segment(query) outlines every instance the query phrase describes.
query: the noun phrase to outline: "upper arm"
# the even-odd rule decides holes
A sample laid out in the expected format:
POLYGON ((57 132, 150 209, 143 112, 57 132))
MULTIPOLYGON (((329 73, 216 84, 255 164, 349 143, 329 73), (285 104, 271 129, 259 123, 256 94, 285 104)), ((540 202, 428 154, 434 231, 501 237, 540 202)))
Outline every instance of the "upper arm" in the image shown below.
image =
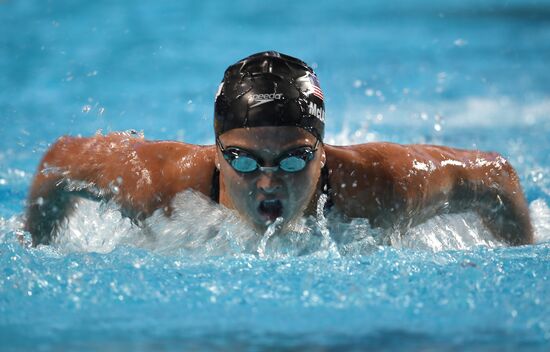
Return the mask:
POLYGON ((452 157, 452 149, 427 146, 408 146, 389 143, 370 143, 347 147, 328 147, 327 158, 332 167, 337 169, 341 165, 342 172, 334 172, 335 183, 356 184, 355 188, 346 187, 336 191, 336 198, 345 214, 354 217, 366 217, 375 221, 374 225, 381 224, 394 224, 400 221, 418 220, 432 215, 444 208, 453 192, 455 180, 453 163, 442 163, 452 157))

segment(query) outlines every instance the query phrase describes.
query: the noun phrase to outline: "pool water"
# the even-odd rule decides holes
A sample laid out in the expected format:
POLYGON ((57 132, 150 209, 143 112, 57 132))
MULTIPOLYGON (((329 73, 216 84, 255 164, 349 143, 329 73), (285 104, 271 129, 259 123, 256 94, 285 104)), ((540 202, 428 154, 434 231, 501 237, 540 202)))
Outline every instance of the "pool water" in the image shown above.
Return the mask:
POLYGON ((0 1, 0 310, 0 350, 480 350, 550 350, 550 87, 550 1, 517 0, 449 1, 418 0, 390 3, 383 1, 349 1, 340 4, 314 1, 263 2, 242 0, 231 2, 48 1, 0 1), (323 215, 304 220, 286 237, 253 234, 234 214, 189 191, 177 196, 175 214, 170 220, 156 213, 143 231, 121 216, 115 204, 82 201, 76 214, 62 227, 54 245, 30 248, 22 225, 27 191, 40 158, 59 135, 88 135, 136 129, 151 139, 169 139, 204 144, 213 144, 212 121, 214 94, 226 66, 251 53, 272 49, 302 58, 316 68, 327 101, 327 143, 344 144, 384 141, 403 143, 431 143, 500 152, 516 167, 526 194, 536 232, 536 244, 509 249, 493 239, 473 214, 444 215, 412 229, 403 237, 373 229, 361 218, 347 224, 323 215))

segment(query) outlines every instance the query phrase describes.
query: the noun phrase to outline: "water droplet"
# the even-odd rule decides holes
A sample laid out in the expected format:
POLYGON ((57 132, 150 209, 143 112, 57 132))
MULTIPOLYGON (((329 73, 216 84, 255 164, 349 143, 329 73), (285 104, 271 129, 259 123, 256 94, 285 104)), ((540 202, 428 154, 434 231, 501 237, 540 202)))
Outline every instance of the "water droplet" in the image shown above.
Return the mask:
POLYGON ((92 108, 91 105, 84 105, 82 108, 82 112, 84 113, 88 113, 90 112, 92 108))
POLYGON ((115 195, 119 193, 119 187, 115 185, 111 184, 110 186, 110 190, 111 190, 114 195, 115 193, 115 195))
POLYGON ((466 46, 468 43, 467 41, 461 38, 459 38, 455 40, 454 43, 455 46, 460 47, 466 46))

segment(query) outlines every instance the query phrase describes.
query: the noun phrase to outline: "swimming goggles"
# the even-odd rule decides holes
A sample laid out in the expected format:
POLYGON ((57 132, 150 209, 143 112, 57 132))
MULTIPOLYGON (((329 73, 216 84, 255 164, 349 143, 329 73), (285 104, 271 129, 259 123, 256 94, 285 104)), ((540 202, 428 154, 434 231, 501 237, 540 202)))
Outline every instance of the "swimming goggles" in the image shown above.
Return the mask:
POLYGON ((318 149, 319 139, 312 148, 308 146, 300 147, 282 154, 282 155, 277 158, 274 163, 277 166, 269 167, 261 166, 263 160, 252 153, 237 147, 231 147, 225 148, 217 137, 216 142, 222 153, 225 160, 237 171, 243 173, 250 173, 259 169, 261 171, 275 171, 280 168, 283 171, 291 173, 300 171, 304 169, 309 161, 313 160, 315 151, 318 149))

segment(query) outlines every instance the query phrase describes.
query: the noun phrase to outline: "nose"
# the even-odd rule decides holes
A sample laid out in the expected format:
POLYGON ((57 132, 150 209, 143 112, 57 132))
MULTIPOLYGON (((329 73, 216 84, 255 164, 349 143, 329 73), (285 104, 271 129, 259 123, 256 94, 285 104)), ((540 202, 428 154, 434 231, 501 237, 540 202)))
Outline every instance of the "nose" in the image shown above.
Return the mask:
POLYGON ((257 188, 263 192, 263 193, 270 194, 276 193, 281 187, 280 182, 271 170, 267 172, 261 172, 261 173, 257 180, 257 188))

